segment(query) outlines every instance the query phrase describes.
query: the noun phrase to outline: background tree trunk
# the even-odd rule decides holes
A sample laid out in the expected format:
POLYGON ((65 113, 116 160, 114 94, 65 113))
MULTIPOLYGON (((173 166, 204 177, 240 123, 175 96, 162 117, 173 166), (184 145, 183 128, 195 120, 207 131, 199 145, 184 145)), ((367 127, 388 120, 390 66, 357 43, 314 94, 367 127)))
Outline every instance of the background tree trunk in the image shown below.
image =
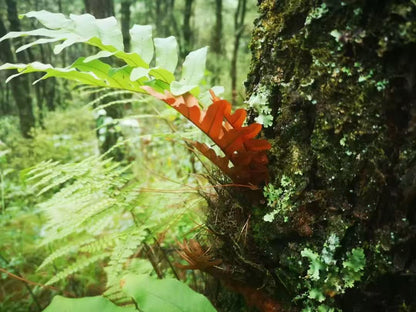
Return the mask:
POLYGON ((212 68, 213 74, 212 85, 219 83, 220 79, 221 66, 223 66, 220 60, 224 59, 224 54, 225 50, 223 44, 223 17, 222 19, 223 1, 221 0, 215 0, 215 23, 213 29, 211 43, 210 48, 212 53, 215 53, 215 61, 211 64, 210 68, 212 68))
POLYGON ((365 274, 360 283, 342 294, 321 289, 326 300, 345 311, 412 311, 416 309, 416 187, 416 39, 413 31, 416 12, 416 5, 396 0, 374 1, 346 1, 342 4, 338 1, 265 1, 259 1, 260 16, 256 21, 251 45, 252 57, 251 71, 246 84, 250 96, 262 95, 267 101, 258 105, 271 109, 274 123, 263 132, 273 145, 270 155, 271 182, 275 189, 281 189, 287 196, 275 195, 275 201, 268 207, 252 194, 245 195, 241 192, 221 193, 220 201, 211 203, 210 225, 220 243, 218 253, 234 272, 233 276, 240 284, 262 287, 263 292, 281 303, 286 310, 303 308, 290 300, 305 291, 308 262, 301 255, 302 249, 309 248, 320 254, 329 235, 336 235, 341 242, 337 254, 338 260, 354 248, 364 248, 366 261, 365 274), (272 222, 265 222, 263 216, 279 207, 277 203, 283 204, 272 222))
MULTIPOLYGON (((100 150, 102 154, 108 151, 115 145, 121 136, 121 133, 117 126, 117 122, 115 121, 111 124, 106 124, 106 116, 115 119, 123 118, 124 108, 117 104, 105 107, 105 116, 101 115, 97 120, 97 127, 106 129, 104 134, 100 134, 100 130, 97 131, 97 136, 103 135, 104 137, 100 145, 100 150)), ((84 0, 86 11, 98 18, 105 18, 110 16, 114 16, 114 4, 113 0, 84 0)), ((124 155, 121 149, 117 148, 108 155, 119 161, 123 159, 124 155)), ((109 96, 105 98, 107 102, 115 101, 117 98, 113 96, 109 96)), ((96 97, 99 94, 95 94, 96 97)))
POLYGON ((113 0, 84 0, 85 8, 87 13, 89 13, 93 15, 97 18, 103 18, 115 15, 114 10, 114 4, 113 0))
POLYGON ((185 0, 185 6, 183 20, 183 40, 181 49, 182 53, 181 53, 183 58, 184 57, 191 51, 192 47, 192 33, 191 22, 192 12, 193 0, 185 0))
MULTIPOLYGON (((29 77, 25 75, 16 78, 11 81, 11 87, 14 100, 18 109, 20 126, 21 131, 24 137, 30 137, 30 131, 35 125, 35 117, 33 111, 32 99, 30 91, 29 77)), ((17 10, 16 1, 12 0, 6 0, 8 17, 10 25, 10 31, 20 31, 20 23, 17 10)), ((16 57, 11 49, 10 44, 8 40, 3 43, 2 52, 4 59, 4 61, 14 63, 16 60, 21 63, 29 63, 25 53, 18 53, 16 57)), ((0 19, 0 36, 6 35, 6 28, 3 22, 0 19)))
POLYGON ((231 62, 231 80, 232 100, 232 104, 236 106, 237 98, 237 71, 238 49, 239 51, 241 37, 244 31, 244 27, 245 27, 244 23, 246 14, 247 0, 238 0, 237 6, 234 18, 234 30, 235 32, 234 43, 231 62))
POLYGON ((132 3, 132 0, 123 0, 121 3, 120 13, 121 15, 121 26, 123 37, 123 42, 125 49, 125 51, 130 51, 130 36, 129 32, 130 26, 130 18, 131 16, 130 7, 132 3))

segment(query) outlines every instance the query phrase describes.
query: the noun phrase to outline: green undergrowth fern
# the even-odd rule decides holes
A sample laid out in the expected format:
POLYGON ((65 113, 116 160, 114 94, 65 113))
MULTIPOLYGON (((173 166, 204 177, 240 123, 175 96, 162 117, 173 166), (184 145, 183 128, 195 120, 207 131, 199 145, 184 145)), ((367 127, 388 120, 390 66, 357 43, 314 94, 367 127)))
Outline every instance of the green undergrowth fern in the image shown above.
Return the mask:
MULTIPOLYGON (((154 244, 154 237, 173 229, 172 235, 180 237, 194 225, 187 225, 183 220, 193 213, 188 206, 201 199, 194 193, 185 194, 167 199, 165 195, 160 195, 157 202, 150 193, 141 192, 143 181, 138 180, 131 167, 120 164, 102 155, 90 157, 79 162, 61 164, 57 162, 42 162, 28 173, 28 179, 39 194, 53 193, 49 199, 39 204, 39 209, 48 217, 41 233, 43 238, 40 247, 52 247, 53 252, 43 261, 38 270, 56 264, 60 259, 75 255, 77 260, 67 265, 46 283, 52 284, 60 281, 94 263, 105 259, 108 284, 106 288, 117 293, 120 279, 128 270, 129 263, 136 256, 140 255, 145 244, 154 244), (167 209, 159 201, 169 200, 175 209, 167 209)), ((198 218, 194 215, 190 218, 198 218)))

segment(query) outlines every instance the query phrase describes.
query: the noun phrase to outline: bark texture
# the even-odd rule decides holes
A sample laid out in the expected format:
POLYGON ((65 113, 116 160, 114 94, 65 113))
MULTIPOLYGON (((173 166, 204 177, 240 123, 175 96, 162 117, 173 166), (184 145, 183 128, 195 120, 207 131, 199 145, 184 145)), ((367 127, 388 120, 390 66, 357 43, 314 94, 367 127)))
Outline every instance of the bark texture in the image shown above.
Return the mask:
POLYGON ((114 4, 113 0, 84 0, 84 4, 85 6, 86 12, 91 14, 95 16, 97 18, 105 18, 110 16, 114 16, 114 4))
POLYGON ((251 46, 253 61, 246 85, 250 96, 267 99, 253 108, 252 116, 269 108, 274 122, 263 132, 273 145, 270 156, 271 185, 283 192, 272 202, 249 200, 242 193, 222 194, 221 204, 213 203, 213 212, 209 222, 222 243, 219 252, 225 263, 232 263, 234 275, 240 282, 263 288, 264 292, 281 303, 285 310, 301 310, 302 304, 291 301, 304 291, 308 264, 300 253, 307 247, 320 254, 328 237, 335 234, 341 242, 334 257, 338 260, 354 248, 363 248, 366 260, 364 275, 360 281, 343 293, 321 289, 324 299, 343 311, 415 311, 416 307, 416 30, 416 3, 412 1, 390 0, 367 1, 259 0, 260 17, 256 21, 251 46), (278 210, 271 223, 263 220, 264 216, 274 210, 278 210))

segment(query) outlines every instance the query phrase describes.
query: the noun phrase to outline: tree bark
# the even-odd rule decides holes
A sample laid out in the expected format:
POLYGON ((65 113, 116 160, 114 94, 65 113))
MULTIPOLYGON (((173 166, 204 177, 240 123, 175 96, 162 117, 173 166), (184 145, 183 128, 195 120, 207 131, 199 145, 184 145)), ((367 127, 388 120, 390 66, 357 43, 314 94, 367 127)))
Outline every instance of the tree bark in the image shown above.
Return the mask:
MULTIPOLYGON (((27 138, 31 137, 30 131, 35 125, 35 117, 33 111, 32 98, 30 92, 31 91, 30 86, 29 77, 25 75, 12 79, 11 84, 12 94, 18 110, 19 115, 20 129, 23 136, 27 138)), ((15 63, 16 61, 23 63, 27 63, 27 59, 25 53, 19 53, 16 57, 11 49, 9 41, 7 39, 3 44, 1 51, 5 62, 15 63)), ((17 8, 15 0, 6 0, 8 17, 10 24, 10 31, 20 31, 20 22, 18 18, 17 8)), ((7 32, 4 24, 0 19, 0 36, 4 36, 7 32)))
POLYGON ((184 18, 183 21, 183 33, 182 52, 182 56, 184 57, 191 51, 192 47, 192 30, 191 26, 192 8, 194 0, 185 0, 184 18))
POLYGON ((123 42, 125 50, 126 51, 130 51, 130 36, 129 32, 130 26, 130 18, 131 16, 130 7, 133 1, 129 0, 123 0, 121 3, 121 7, 120 11, 121 15, 121 25, 123 38, 123 42))
MULTIPOLYGON (((273 311, 298 311, 305 307, 305 302, 315 302, 315 312, 320 302, 308 297, 293 302, 293 298, 307 292, 307 283, 314 283, 308 275, 309 261, 300 254, 307 247, 324 258, 323 247, 328 237, 338 237, 340 244, 334 257, 339 270, 328 280, 320 280, 325 272, 319 271, 319 280, 324 303, 344 311, 412 311, 416 309, 416 251, 416 96, 416 36, 411 32, 416 14, 415 4, 396 0, 372 1, 316 1, 312 0, 290 1, 264 1, 259 1, 260 16, 256 21, 251 44, 252 56, 251 70, 246 84, 248 93, 253 98, 267 98, 258 106, 270 109, 273 123, 263 131, 273 147, 269 154, 270 183, 285 194, 277 193, 269 204, 257 194, 231 190, 219 192, 219 201, 212 201, 208 223, 210 229, 215 237, 216 255, 223 259, 223 267, 231 268, 234 280, 261 290, 277 302, 273 311), (335 280, 342 284, 343 272, 342 259, 355 248, 363 248, 366 260, 364 275, 352 288, 346 288, 344 293, 326 288, 335 280), (275 209, 279 210, 272 222, 266 222, 263 217, 275 209)), ((252 119, 258 113, 253 109, 252 119)))
POLYGON ((213 29, 210 48, 210 51, 215 54, 215 60, 210 64, 210 68, 212 68, 212 79, 211 83, 214 85, 219 84, 220 80, 221 67, 225 65, 219 60, 224 60, 224 54, 225 50, 223 44, 223 17, 222 19, 223 1, 221 0, 215 0, 215 23, 213 29))
POLYGON ((113 0, 84 0, 84 4, 85 6, 86 12, 91 14, 95 16, 97 18, 103 18, 115 15, 114 10, 114 4, 113 0))
POLYGON ((223 22, 222 15, 223 5, 223 1, 221 0, 215 0, 215 22, 214 29, 212 37, 211 50, 214 54, 220 55, 223 51, 224 50, 222 42, 223 32, 223 22))

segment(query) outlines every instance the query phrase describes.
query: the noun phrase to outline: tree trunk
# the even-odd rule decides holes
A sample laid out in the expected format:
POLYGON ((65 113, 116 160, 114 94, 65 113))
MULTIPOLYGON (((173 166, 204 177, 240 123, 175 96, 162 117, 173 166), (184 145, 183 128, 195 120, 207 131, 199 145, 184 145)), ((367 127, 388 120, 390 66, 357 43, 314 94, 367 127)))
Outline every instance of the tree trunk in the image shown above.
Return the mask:
MULTIPOLYGON (((1 103, 0 101, 0 115, 9 115, 14 113, 13 105, 9 102, 8 93, 9 95, 10 84, 3 83, 6 77, 3 73, 0 84, 1 103)), ((6 62, 11 59, 13 59, 13 56, 8 41, 3 41, 0 45, 0 59, 2 62, 6 62)), ((7 30, 3 22, 2 16, 0 14, 0 37, 7 33, 7 30)))
POLYGON ((121 7, 120 11, 121 15, 121 26, 122 30, 123 40, 125 51, 130 51, 130 36, 129 32, 130 26, 130 18, 131 16, 130 7, 133 1, 129 0, 123 0, 121 3, 121 7))
MULTIPOLYGON (((11 83, 12 94, 18 109, 20 126, 21 131, 23 136, 27 138, 30 137, 30 131, 35 125, 35 118, 33 112, 32 98, 30 92, 29 76, 23 75, 12 80, 11 83)), ((18 18, 17 8, 15 0, 6 0, 7 5, 8 19, 10 23, 10 31, 20 31, 20 22, 18 18)), ((12 51, 9 42, 5 41, 3 45, 4 49, 2 48, 4 60, 7 62, 15 63, 17 61, 21 63, 27 63, 27 59, 25 53, 20 53, 15 56, 12 51)), ((0 19, 0 36, 6 35, 6 29, 4 24, 0 19)))
POLYGON ((223 0, 215 0, 215 23, 213 29, 211 42, 210 49, 215 55, 215 60, 210 66, 213 72, 212 83, 214 85, 220 82, 220 76, 221 68, 223 65, 220 60, 224 59, 223 33, 223 18, 222 20, 223 0))
MULTIPOLYGON (((107 117, 111 117, 113 120, 121 118, 124 114, 124 110, 122 106, 115 104, 117 105, 112 105, 105 108, 105 115, 100 115, 97 120, 97 128, 102 128, 106 130, 104 134, 100 133, 100 130, 97 130, 97 137, 103 136, 102 141, 100 139, 100 152, 104 153, 110 150, 114 146, 115 146, 118 140, 121 136, 121 133, 117 126, 116 121, 111 124, 105 124, 107 117)), ((107 0, 103 1, 99 0, 84 0, 86 11, 98 18, 105 18, 110 16, 114 16, 114 5, 113 0, 107 0)), ((122 160, 124 156, 122 150, 117 148, 108 155, 118 161, 122 160)), ((110 102, 118 99, 110 95, 110 97, 106 97, 106 101, 110 102)), ((94 96, 98 96, 96 93, 94 96)))
POLYGON ((238 52, 240 44, 241 37, 243 33, 245 27, 244 23, 246 12, 247 0, 238 0, 238 2, 234 18, 234 29, 235 33, 233 50, 231 62, 231 80, 232 100, 232 104, 236 106, 237 100, 237 68, 238 52))
POLYGON ((85 8, 87 13, 89 13, 93 15, 97 18, 103 18, 115 15, 114 10, 114 4, 113 0, 84 0, 85 8))
POLYGON ((182 56, 184 57, 191 51, 192 47, 192 34, 191 23, 192 11, 192 7, 194 0, 185 0, 184 18, 183 21, 183 33, 182 52, 182 56))
POLYGON ((211 51, 216 54, 219 55, 223 52, 222 38, 223 34, 223 28, 222 13, 223 1, 221 0, 215 0, 215 21, 214 30, 212 36, 212 38, 211 51))
POLYGON ((348 311, 416 311, 416 144, 416 38, 413 31, 416 9, 414 4, 397 0, 371 1, 290 1, 265 1, 259 1, 260 15, 256 21, 251 46, 253 58, 247 84, 248 93, 256 104, 252 111, 262 114, 269 109, 274 121, 263 133, 274 146, 269 154, 270 182, 275 189, 267 188, 265 200, 253 193, 246 194, 241 191, 221 191, 219 201, 212 202, 208 224, 215 236, 216 256, 223 258, 223 267, 228 269, 233 279, 241 285, 261 290, 271 300, 269 306, 254 304, 262 311, 299 311, 305 307, 310 311, 333 311, 330 307, 348 311), (349 267, 360 272, 360 256, 352 257, 352 251, 364 250, 365 264, 362 277, 358 276, 352 288, 347 287, 349 267), (338 241, 339 245, 329 258, 328 249, 338 241), (277 214, 265 216, 275 209, 277 214))

